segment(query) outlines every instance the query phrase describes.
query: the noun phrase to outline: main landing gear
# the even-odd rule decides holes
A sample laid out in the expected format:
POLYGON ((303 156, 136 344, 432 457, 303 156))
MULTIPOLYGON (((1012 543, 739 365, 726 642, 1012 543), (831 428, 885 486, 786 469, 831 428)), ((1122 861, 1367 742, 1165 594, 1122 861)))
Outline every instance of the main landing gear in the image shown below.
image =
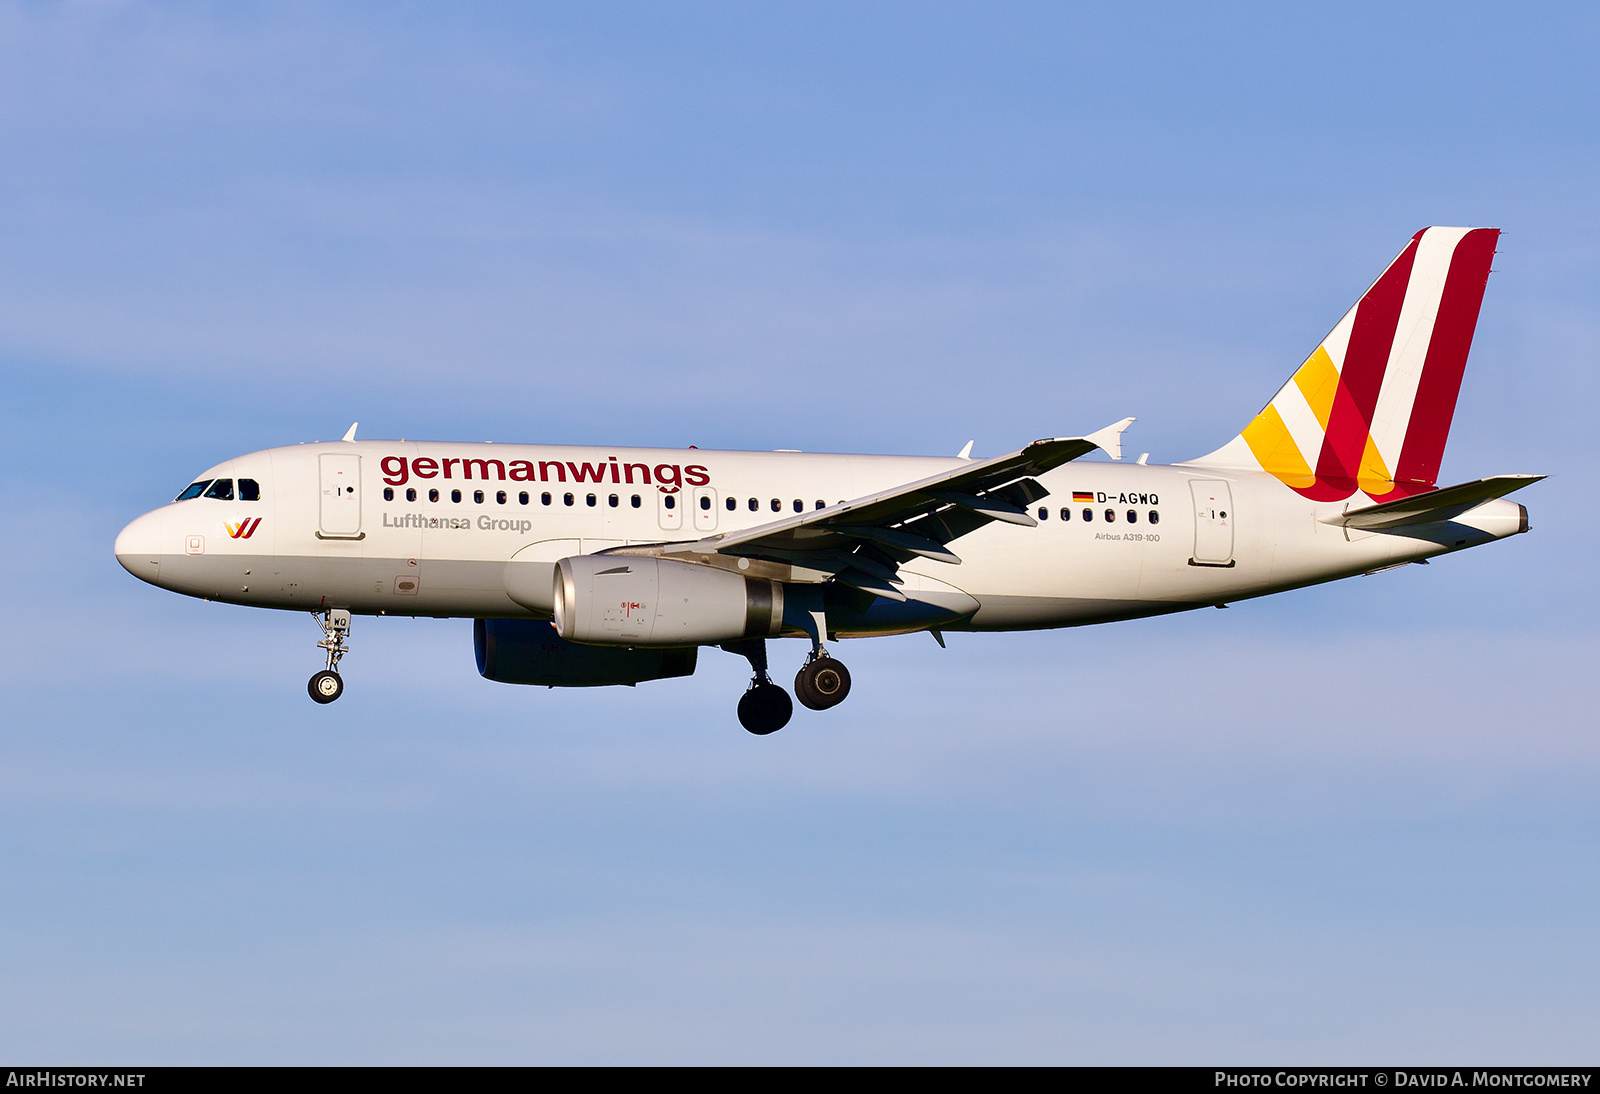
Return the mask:
POLYGON ((348 651, 347 639, 351 624, 350 611, 341 609, 331 609, 325 612, 312 612, 313 617, 324 632, 324 638, 316 644, 327 651, 327 667, 313 675, 308 682, 308 691, 312 699, 319 704, 327 704, 339 699, 344 689, 342 678, 337 671, 338 663, 348 651))
POLYGON ((749 660, 754 674, 751 683, 738 703, 738 717, 742 726, 752 734, 767 735, 784 727, 792 717, 793 705, 789 695, 769 678, 765 639, 751 639, 727 647, 733 652, 739 653, 749 660))
MULTIPOLYGON (((746 657, 753 669, 753 679, 738 704, 738 717, 742 726, 752 734, 767 735, 788 725, 793 713, 793 703, 788 693, 769 678, 765 639, 751 639, 727 645, 722 648, 746 657)), ((795 682, 795 694, 803 705, 813 710, 825 710, 837 705, 845 699, 850 689, 850 675, 844 665, 818 646, 798 673, 795 682)))
POLYGON ((795 693, 801 703, 812 710, 825 710, 837 705, 847 697, 851 684, 850 674, 844 665, 819 648, 808 659, 797 675, 795 681, 795 693))
POLYGON ((822 611, 814 610, 807 613, 810 625, 806 628, 812 643, 811 653, 795 678, 795 692, 801 703, 812 710, 826 710, 841 703, 848 695, 851 684, 850 674, 843 664, 829 656, 824 644, 827 637, 826 617, 822 611))

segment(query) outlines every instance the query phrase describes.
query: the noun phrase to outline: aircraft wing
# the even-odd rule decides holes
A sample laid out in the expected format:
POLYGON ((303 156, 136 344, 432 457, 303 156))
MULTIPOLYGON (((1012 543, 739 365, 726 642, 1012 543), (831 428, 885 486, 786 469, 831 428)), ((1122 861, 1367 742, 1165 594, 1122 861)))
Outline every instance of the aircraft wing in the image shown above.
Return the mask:
POLYGON ((766 559, 803 566, 850 585, 898 600, 906 599, 897 589, 897 567, 917 556, 954 564, 962 560, 947 546, 958 538, 997 520, 1031 527, 1037 523, 1025 508, 1050 493, 1033 478, 1099 448, 1120 459, 1120 435, 1134 419, 1129 418, 1088 436, 1039 440, 1011 454, 972 462, 929 477, 849 501, 739 531, 715 535, 699 541, 667 545, 663 554, 708 553, 766 559))
POLYGON ((1498 498, 1536 482, 1545 477, 1541 475, 1502 475, 1469 482, 1446 488, 1320 518, 1323 522, 1361 530, 1380 530, 1450 520, 1487 501, 1498 498))

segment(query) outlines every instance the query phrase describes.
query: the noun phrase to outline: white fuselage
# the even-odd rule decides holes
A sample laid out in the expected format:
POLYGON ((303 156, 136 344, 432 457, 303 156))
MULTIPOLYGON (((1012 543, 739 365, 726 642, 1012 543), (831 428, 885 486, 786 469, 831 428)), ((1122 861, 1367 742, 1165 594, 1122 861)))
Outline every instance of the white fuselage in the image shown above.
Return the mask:
MULTIPOLYGON (((546 613, 507 594, 508 563, 552 565, 561 558, 629 545, 705 539, 927 477, 964 463, 956 458, 364 441, 306 444, 243 455, 209 469, 200 479, 259 483, 259 501, 197 497, 158 508, 132 522, 116 540, 117 558, 135 576, 169 590, 230 603, 294 610, 341 608, 362 614, 535 618, 546 613)), ((1490 501, 1451 521, 1410 527, 1402 534, 1352 531, 1318 519, 1369 503, 1361 496, 1339 504, 1310 502, 1267 474, 1198 467, 1075 461, 1038 477, 1051 494, 1030 508, 1038 527, 995 522, 951 543, 961 565, 918 559, 900 568, 908 598, 941 604, 960 618, 945 629, 993 630, 1062 627, 1163 613, 1232 601, 1428 558, 1526 530, 1525 511, 1509 500, 1490 501)), ((840 634, 890 633, 925 626, 893 618, 840 634)))

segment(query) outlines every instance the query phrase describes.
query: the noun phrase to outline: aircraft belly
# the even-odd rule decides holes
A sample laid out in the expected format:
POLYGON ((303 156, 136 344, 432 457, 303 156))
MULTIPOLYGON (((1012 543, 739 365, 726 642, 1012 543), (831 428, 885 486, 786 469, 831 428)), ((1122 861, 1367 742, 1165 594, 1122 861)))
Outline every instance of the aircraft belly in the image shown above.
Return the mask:
POLYGON ((160 555, 158 586, 208 600, 290 610, 316 610, 336 606, 363 614, 536 617, 506 595, 502 579, 503 561, 429 560, 369 558, 330 558, 311 555, 273 556, 233 554, 188 556, 160 555))

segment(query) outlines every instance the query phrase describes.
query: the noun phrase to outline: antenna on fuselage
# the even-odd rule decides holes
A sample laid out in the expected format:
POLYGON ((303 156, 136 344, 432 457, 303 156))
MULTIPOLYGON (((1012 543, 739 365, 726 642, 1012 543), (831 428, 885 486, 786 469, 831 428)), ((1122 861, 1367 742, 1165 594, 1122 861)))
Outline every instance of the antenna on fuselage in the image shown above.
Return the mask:
POLYGON ((349 429, 342 438, 343 441, 350 442, 354 442, 357 428, 360 422, 353 422, 349 429))

